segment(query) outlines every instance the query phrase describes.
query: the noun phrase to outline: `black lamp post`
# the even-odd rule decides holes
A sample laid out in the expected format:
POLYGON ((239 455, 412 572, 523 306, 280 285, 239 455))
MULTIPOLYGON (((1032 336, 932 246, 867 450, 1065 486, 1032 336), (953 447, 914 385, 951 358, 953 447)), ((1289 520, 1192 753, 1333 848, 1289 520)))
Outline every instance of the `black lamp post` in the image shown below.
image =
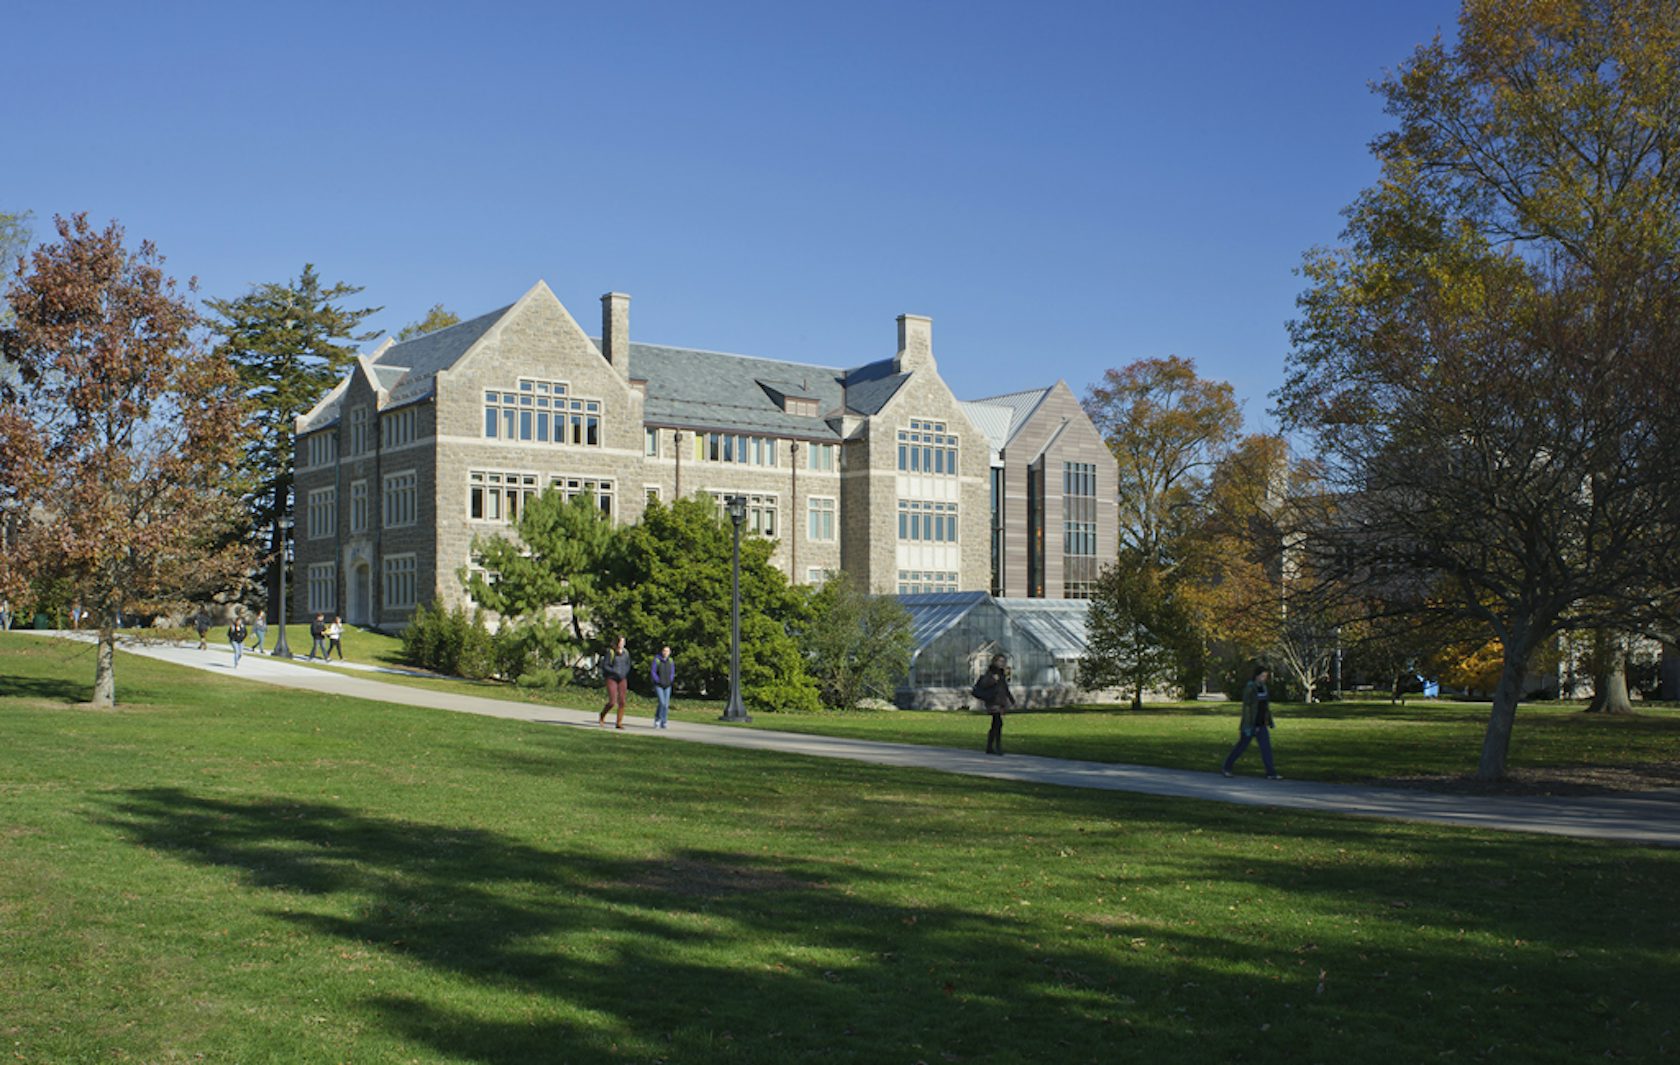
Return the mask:
POLYGON ((1335 667, 1334 686, 1335 690, 1334 697, 1339 700, 1342 687, 1342 657, 1343 653, 1341 639, 1341 627, 1337 626, 1334 631, 1336 644, 1334 663, 1335 667))
POLYGON ((731 640, 730 692, 729 701, 720 720, 732 722, 750 722, 751 718, 744 708, 740 693, 740 590, 739 549, 741 528, 746 516, 747 501, 744 496, 734 495, 725 498, 725 505, 733 527, 731 640))
POLYGON ((281 515, 276 522, 276 529, 279 538, 278 563, 278 585, 279 591, 277 606, 278 635, 270 656, 290 659, 294 657, 289 647, 286 628, 287 620, 286 558, 287 538, 285 517, 281 515))

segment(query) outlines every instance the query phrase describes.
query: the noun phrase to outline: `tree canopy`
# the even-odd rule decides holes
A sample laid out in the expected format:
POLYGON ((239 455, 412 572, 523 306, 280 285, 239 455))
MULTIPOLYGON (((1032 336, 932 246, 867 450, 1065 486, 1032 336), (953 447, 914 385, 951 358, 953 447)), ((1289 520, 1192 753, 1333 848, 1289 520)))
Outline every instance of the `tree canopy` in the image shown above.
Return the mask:
POLYGON ((448 310, 440 303, 432 306, 420 320, 405 325, 396 335, 395 339, 400 342, 458 324, 461 320, 459 316, 448 310))
POLYGON ((251 562, 249 550, 225 542, 226 529, 239 520, 239 459, 247 413, 233 369, 197 343, 198 313, 163 270, 163 259, 148 241, 131 252, 117 223, 97 232, 79 216, 54 219, 58 242, 36 247, 8 296, 16 317, 3 333, 4 348, 19 368, 19 381, 0 398, 0 478, 18 535, 8 537, 0 578, 9 593, 18 594, 20 581, 47 571, 60 576, 88 610, 99 632, 93 703, 111 706, 115 698, 113 626, 119 611, 227 588, 251 562))
POLYGON ((313 406, 341 377, 356 356, 355 344, 378 334, 360 330, 361 323, 381 308, 355 308, 344 303, 363 289, 343 283, 323 284, 313 264, 305 264, 296 280, 260 284, 238 298, 206 300, 206 306, 218 317, 211 323, 221 339, 214 352, 233 367, 253 411, 252 428, 241 442, 250 496, 249 517, 241 532, 244 542, 268 554, 279 541, 278 527, 290 510, 293 475, 293 426, 295 418, 313 406))
POLYGON ((1470 0, 1463 10, 1456 45, 1426 44, 1378 87, 1398 127, 1374 142, 1383 179, 1352 204, 1342 245, 1309 253, 1279 412, 1287 426, 1311 435, 1338 496, 1338 519, 1315 531, 1324 565, 1392 600, 1396 574, 1410 575, 1413 608, 1478 620, 1500 644, 1504 659, 1478 771, 1485 780, 1501 777, 1526 669, 1540 643, 1561 630, 1641 623, 1680 611, 1680 433, 1671 414, 1680 398, 1680 286, 1676 282, 1680 197, 1680 7, 1641 0, 1470 0))

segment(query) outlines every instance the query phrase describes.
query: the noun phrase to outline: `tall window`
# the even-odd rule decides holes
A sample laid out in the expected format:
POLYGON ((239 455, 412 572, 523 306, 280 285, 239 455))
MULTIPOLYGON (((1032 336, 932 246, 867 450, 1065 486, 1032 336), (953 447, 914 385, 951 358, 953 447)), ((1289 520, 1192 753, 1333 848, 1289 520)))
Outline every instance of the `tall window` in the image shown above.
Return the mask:
POLYGON ((660 445, 659 440, 659 430, 655 428, 646 428, 645 433, 645 440, 644 453, 646 457, 659 458, 660 445))
POLYGON ((307 498, 307 534, 310 539, 330 538, 336 534, 336 489, 332 487, 310 491, 307 498))
POLYGON ((350 532, 354 534, 368 532, 368 482, 364 480, 353 481, 350 487, 350 532))
POLYGON ((413 470, 386 476, 383 480, 382 493, 383 515, 383 527, 390 528, 414 525, 416 518, 416 493, 417 477, 413 470))
POLYGON ((599 400, 570 396, 566 383, 521 379, 517 391, 486 390, 484 434, 487 439, 583 446, 601 446, 603 405, 599 400))
POLYGON ((336 608, 335 583, 335 562, 310 564, 307 570, 307 608, 310 613, 333 613, 336 608))
POLYGON ((912 419, 908 428, 899 430, 897 434, 898 449, 897 467, 900 472, 952 476, 958 473, 957 451, 959 438, 948 433, 946 422, 912 419))
POLYGON ((415 409, 411 407, 384 415, 382 421, 382 448, 387 450, 403 446, 413 442, 415 435, 415 409))
POLYGON ((367 407, 358 405, 349 412, 350 441, 349 446, 351 456, 361 456, 369 451, 369 416, 367 407))
POLYGON ((898 517, 899 539, 903 541, 945 543, 954 543, 958 541, 958 504, 953 502, 913 500, 899 499, 898 504, 898 517))
POLYGON ((808 540, 829 543, 835 539, 836 499, 811 496, 808 500, 808 540))
POLYGON ((822 472, 830 472, 834 470, 836 445, 829 443, 811 443, 806 446, 807 468, 813 471, 822 472))
POLYGON ((305 450, 308 467, 317 467, 331 464, 337 460, 338 452, 338 443, 336 427, 307 436, 305 450))
POLYGON ((383 558, 383 606, 391 609, 402 609, 412 607, 416 604, 416 555, 410 554, 388 555, 383 558))
POLYGON ((1082 463, 1065 463, 1063 496, 1064 518, 1063 598, 1092 598, 1097 577, 1096 465, 1082 463))

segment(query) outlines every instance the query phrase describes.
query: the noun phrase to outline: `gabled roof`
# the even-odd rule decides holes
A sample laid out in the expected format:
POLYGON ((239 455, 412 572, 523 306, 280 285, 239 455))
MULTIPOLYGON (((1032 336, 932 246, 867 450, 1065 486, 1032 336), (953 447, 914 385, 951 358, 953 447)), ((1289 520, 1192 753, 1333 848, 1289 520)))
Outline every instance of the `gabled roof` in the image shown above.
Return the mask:
POLYGON ((391 402, 395 403, 429 394, 436 373, 450 368, 514 306, 510 304, 481 316, 401 342, 382 347, 371 359, 380 372, 380 384, 388 389, 391 402), (389 387, 385 385, 386 372, 400 370, 389 387))
POLYGON ((1009 407, 981 402, 959 401, 959 405, 970 420, 987 437, 993 461, 996 462, 1008 439, 1014 411, 1009 407))
POLYGON ((846 409, 852 412, 871 416, 879 412, 908 378, 910 374, 898 372, 895 359, 888 358, 847 371, 844 376, 846 409))
POLYGON ((968 592, 945 592, 898 595, 897 599, 911 615, 914 646, 917 653, 955 625, 976 608, 992 600, 986 592, 972 591, 968 592))
POLYGON ((845 401, 839 371, 829 368, 740 355, 631 342, 629 376, 648 382, 642 417, 648 424, 767 434, 832 441, 840 439, 826 419, 840 415, 845 401), (764 386, 766 382, 782 392, 817 400, 818 416, 789 415, 764 386))
POLYGON ((1001 449, 1031 417, 1052 390, 1051 388, 1039 388, 978 399, 970 402, 981 405, 1007 408, 1010 412, 1010 423, 1003 444, 996 445, 1001 449))
POLYGON ((1013 622, 1059 659, 1083 657, 1088 645, 1087 626, 1091 601, 1082 599, 1008 598, 995 600, 1013 622))

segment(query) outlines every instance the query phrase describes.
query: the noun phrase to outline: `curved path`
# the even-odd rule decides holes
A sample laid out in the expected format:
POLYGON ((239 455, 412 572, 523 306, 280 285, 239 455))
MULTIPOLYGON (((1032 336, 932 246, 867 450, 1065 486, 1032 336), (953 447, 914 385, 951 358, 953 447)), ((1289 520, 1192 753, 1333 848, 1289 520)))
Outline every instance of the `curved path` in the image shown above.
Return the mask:
MULTIPOLYGON (((1580 798, 1540 797, 1492 797, 1305 781, 1269 781, 1251 776, 1227 779, 1216 773, 1014 755, 1002 759, 967 750, 829 737, 673 721, 666 731, 653 730, 647 718, 627 719, 626 732, 656 740, 668 739, 939 771, 1022 782, 1141 793, 1372 818, 1579 837, 1680 847, 1680 789, 1580 798)), ((337 663, 329 670, 247 653, 236 672, 225 645, 199 652, 194 645, 123 642, 123 650, 151 658, 274 685, 406 705, 551 724, 595 728, 595 713, 430 690, 375 680, 379 673, 402 672, 355 663, 337 663)), ((43 635, 89 639, 88 635, 50 632, 43 635)))

